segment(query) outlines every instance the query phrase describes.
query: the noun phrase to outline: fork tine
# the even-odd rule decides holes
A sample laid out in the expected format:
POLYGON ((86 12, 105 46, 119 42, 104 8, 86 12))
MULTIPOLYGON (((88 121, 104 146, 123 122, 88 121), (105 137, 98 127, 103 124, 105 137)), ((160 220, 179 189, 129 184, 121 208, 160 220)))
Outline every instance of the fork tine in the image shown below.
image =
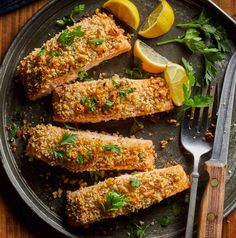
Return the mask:
POLYGON ((184 113, 184 115, 182 120, 181 129, 182 127, 181 133, 182 131, 187 129, 188 131, 190 128, 190 119, 192 112, 192 108, 188 108, 190 109, 186 109, 184 113))
POLYGON ((219 103, 219 95, 218 84, 216 84, 214 94, 214 98, 211 114, 211 124, 216 124, 217 118, 218 109, 219 103))
MULTIPOLYGON (((209 117, 212 117, 209 114, 210 111, 212 111, 211 108, 213 106, 211 106, 203 108, 202 119, 201 125, 201 129, 205 132, 209 127, 209 117)), ((214 97, 214 93, 213 92, 213 96, 212 93, 214 87, 210 85, 209 86, 207 90, 207 95, 211 95, 212 96, 214 97)))

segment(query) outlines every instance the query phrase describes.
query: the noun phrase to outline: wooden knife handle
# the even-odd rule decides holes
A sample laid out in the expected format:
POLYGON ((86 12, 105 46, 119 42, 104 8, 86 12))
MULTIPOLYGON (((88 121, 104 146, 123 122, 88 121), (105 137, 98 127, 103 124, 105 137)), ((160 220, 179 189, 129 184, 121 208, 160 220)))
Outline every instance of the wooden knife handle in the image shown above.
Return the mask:
POLYGON ((205 163, 205 169, 209 175, 209 180, 206 188, 201 202, 198 226, 198 238, 222 238, 222 223, 223 219, 224 201, 225 184, 226 174, 226 164, 214 163, 210 161, 205 163))

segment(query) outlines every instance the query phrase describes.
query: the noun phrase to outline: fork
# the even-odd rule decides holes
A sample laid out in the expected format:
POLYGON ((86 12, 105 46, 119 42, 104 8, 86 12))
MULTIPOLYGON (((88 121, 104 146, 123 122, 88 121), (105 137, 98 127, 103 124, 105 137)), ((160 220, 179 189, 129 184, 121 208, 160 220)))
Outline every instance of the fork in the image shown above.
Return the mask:
MULTIPOLYGON (((182 121, 180 138, 182 146, 189 152, 193 155, 194 161, 193 171, 191 175, 192 185, 191 185, 189 206, 185 238, 192 238, 193 236, 194 221, 195 213, 196 201, 198 184, 199 176, 199 163, 203 155, 204 155, 211 151, 213 146, 213 141, 208 141, 202 140, 208 130, 208 128, 210 123, 209 114, 210 111, 212 116, 211 121, 215 121, 216 112, 217 108, 217 87, 215 87, 213 108, 206 107, 202 109, 198 108, 186 110, 182 121), (190 117, 193 113, 193 118, 190 117)), ((208 91, 212 91, 209 86, 208 91)))

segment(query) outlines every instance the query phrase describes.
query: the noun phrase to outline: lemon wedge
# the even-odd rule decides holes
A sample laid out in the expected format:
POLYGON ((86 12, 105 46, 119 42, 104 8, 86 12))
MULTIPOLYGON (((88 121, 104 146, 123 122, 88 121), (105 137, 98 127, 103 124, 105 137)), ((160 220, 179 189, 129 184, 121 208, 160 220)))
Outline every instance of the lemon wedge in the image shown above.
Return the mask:
POLYGON ((167 63, 169 62, 168 59, 167 59, 158 53, 152 48, 140 40, 139 39, 135 41, 134 48, 133 47, 134 56, 140 59, 142 63, 142 69, 150 73, 158 73, 163 72, 166 67, 167 63))
POLYGON ((171 28, 174 22, 174 14, 173 10, 166 0, 161 0, 161 1, 145 21, 143 25, 142 25, 138 34, 144 37, 149 38, 154 38, 162 35, 168 32, 171 28))
POLYGON ((103 6, 103 7, 107 9, 111 12, 118 18, 123 21, 128 25, 137 30, 138 27, 140 22, 140 18, 139 13, 137 8, 133 3, 128 0, 110 0, 106 2, 105 2, 103 6))
POLYGON ((180 65, 173 63, 168 63, 165 69, 164 74, 165 79, 170 90, 170 95, 172 99, 172 100, 176 106, 180 106, 182 105, 184 101, 183 84, 185 84, 188 89, 189 87, 189 80, 186 73, 185 69, 180 65))

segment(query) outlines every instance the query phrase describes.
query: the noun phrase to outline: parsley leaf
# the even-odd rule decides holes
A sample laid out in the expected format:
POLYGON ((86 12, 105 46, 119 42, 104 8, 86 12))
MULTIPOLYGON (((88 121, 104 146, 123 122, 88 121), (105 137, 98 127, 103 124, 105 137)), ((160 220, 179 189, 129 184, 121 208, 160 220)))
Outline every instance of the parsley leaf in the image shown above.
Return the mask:
POLYGON ((135 90, 129 87, 125 86, 121 88, 118 92, 118 93, 122 99, 126 99, 128 96, 128 94, 135 92, 133 91, 135 90))
POLYGON ((143 183, 139 180, 135 178, 131 178, 130 181, 130 183, 131 187, 135 188, 139 188, 142 184, 143 183))
POLYGON ((78 154, 76 158, 76 162, 81 165, 84 163, 84 156, 82 154, 78 154))
POLYGON ((121 150, 119 146, 115 144, 109 144, 105 145, 101 148, 105 151, 110 151, 114 153, 121 153, 121 150))
POLYGON ((67 132, 63 134, 61 141, 61 145, 75 145, 76 143, 77 136, 76 134, 68 133, 67 132))
POLYGON ((108 100, 104 103, 103 108, 107 109, 111 107, 113 107, 111 106, 115 103, 112 101, 108 100))
POLYGON ((121 85, 113 79, 112 78, 112 83, 115 88, 117 88, 121 85))
POLYGON ((129 227, 129 231, 127 233, 129 237, 142 238, 144 237, 145 233, 145 231, 147 227, 145 227, 135 224, 131 224, 133 225, 129 227))
POLYGON ((67 123, 64 123, 64 127, 67 129, 72 130, 77 130, 77 128, 71 126, 66 124, 67 123))
POLYGON ((38 53, 39 56, 41 56, 45 55, 46 50, 43 46, 43 49, 42 47, 38 53))
POLYGON ((65 15, 62 19, 58 19, 56 22, 57 25, 63 27, 69 25, 73 25, 76 21, 74 17, 75 14, 78 14, 82 12, 85 8, 85 4, 78 4, 74 6, 70 14, 66 16, 65 15))
POLYGON ((82 97, 80 101, 81 104, 87 106, 90 111, 92 112, 96 112, 97 108, 96 109, 96 105, 98 101, 99 100, 95 97, 89 98, 82 97))
POLYGON ((90 76, 89 75, 86 71, 82 71, 78 73, 78 79, 83 82, 86 81, 90 81, 94 80, 94 78, 90 76))
POLYGON ((80 26, 76 26, 74 29, 74 31, 70 31, 67 29, 62 32, 59 36, 58 41, 64 45, 67 46, 69 46, 73 44, 75 37, 81 37, 85 34, 83 33, 85 32, 81 31, 81 27, 80 26))
POLYGON ((93 156, 93 151, 92 150, 88 150, 87 153, 87 155, 89 159, 93 159, 94 155, 93 156))
POLYGON ((103 208, 105 212, 116 211, 123 207, 128 205, 128 200, 121 195, 117 192, 115 191, 113 191, 106 194, 106 200, 102 205, 103 208))
POLYGON ((96 45, 101 45, 102 44, 104 40, 99 38, 94 38, 92 40, 91 38, 88 42, 91 44, 96 45))
POLYGON ((172 218, 169 216, 164 215, 164 216, 161 217, 158 221, 161 226, 165 227, 171 224, 172 222, 172 218))
POLYGON ((61 56, 65 55, 61 52, 51 52, 50 51, 49 56, 53 58, 53 57, 57 56, 61 56))
POLYGON ((10 127, 9 132, 10 139, 15 138, 17 133, 20 129, 20 127, 14 123, 12 123, 10 127))
POLYGON ((186 108, 197 107, 199 108, 204 107, 208 107, 212 101, 212 97, 210 96, 205 96, 199 95, 195 96, 191 96, 192 91, 192 87, 196 84, 196 81, 195 72, 192 64, 186 60, 187 59, 182 58, 182 63, 186 71, 186 73, 190 83, 189 88, 184 84, 183 85, 184 103, 184 104, 186 108))
POLYGON ((141 122, 135 119, 134 118, 134 122, 131 128, 130 133, 133 134, 134 134, 143 129, 144 129, 144 124, 141 122))
POLYGON ((176 217, 177 216, 181 213, 182 210, 181 207, 179 203, 175 202, 176 203, 171 204, 170 208, 176 217))
POLYGON ((190 87, 194 86, 196 82, 195 73, 192 63, 188 62, 185 58, 182 58, 182 63, 186 71, 187 76, 189 80, 190 86, 190 87))
POLYGON ((62 160, 67 158, 67 154, 63 151, 62 150, 54 149, 53 152, 53 156, 54 158, 62 160))

